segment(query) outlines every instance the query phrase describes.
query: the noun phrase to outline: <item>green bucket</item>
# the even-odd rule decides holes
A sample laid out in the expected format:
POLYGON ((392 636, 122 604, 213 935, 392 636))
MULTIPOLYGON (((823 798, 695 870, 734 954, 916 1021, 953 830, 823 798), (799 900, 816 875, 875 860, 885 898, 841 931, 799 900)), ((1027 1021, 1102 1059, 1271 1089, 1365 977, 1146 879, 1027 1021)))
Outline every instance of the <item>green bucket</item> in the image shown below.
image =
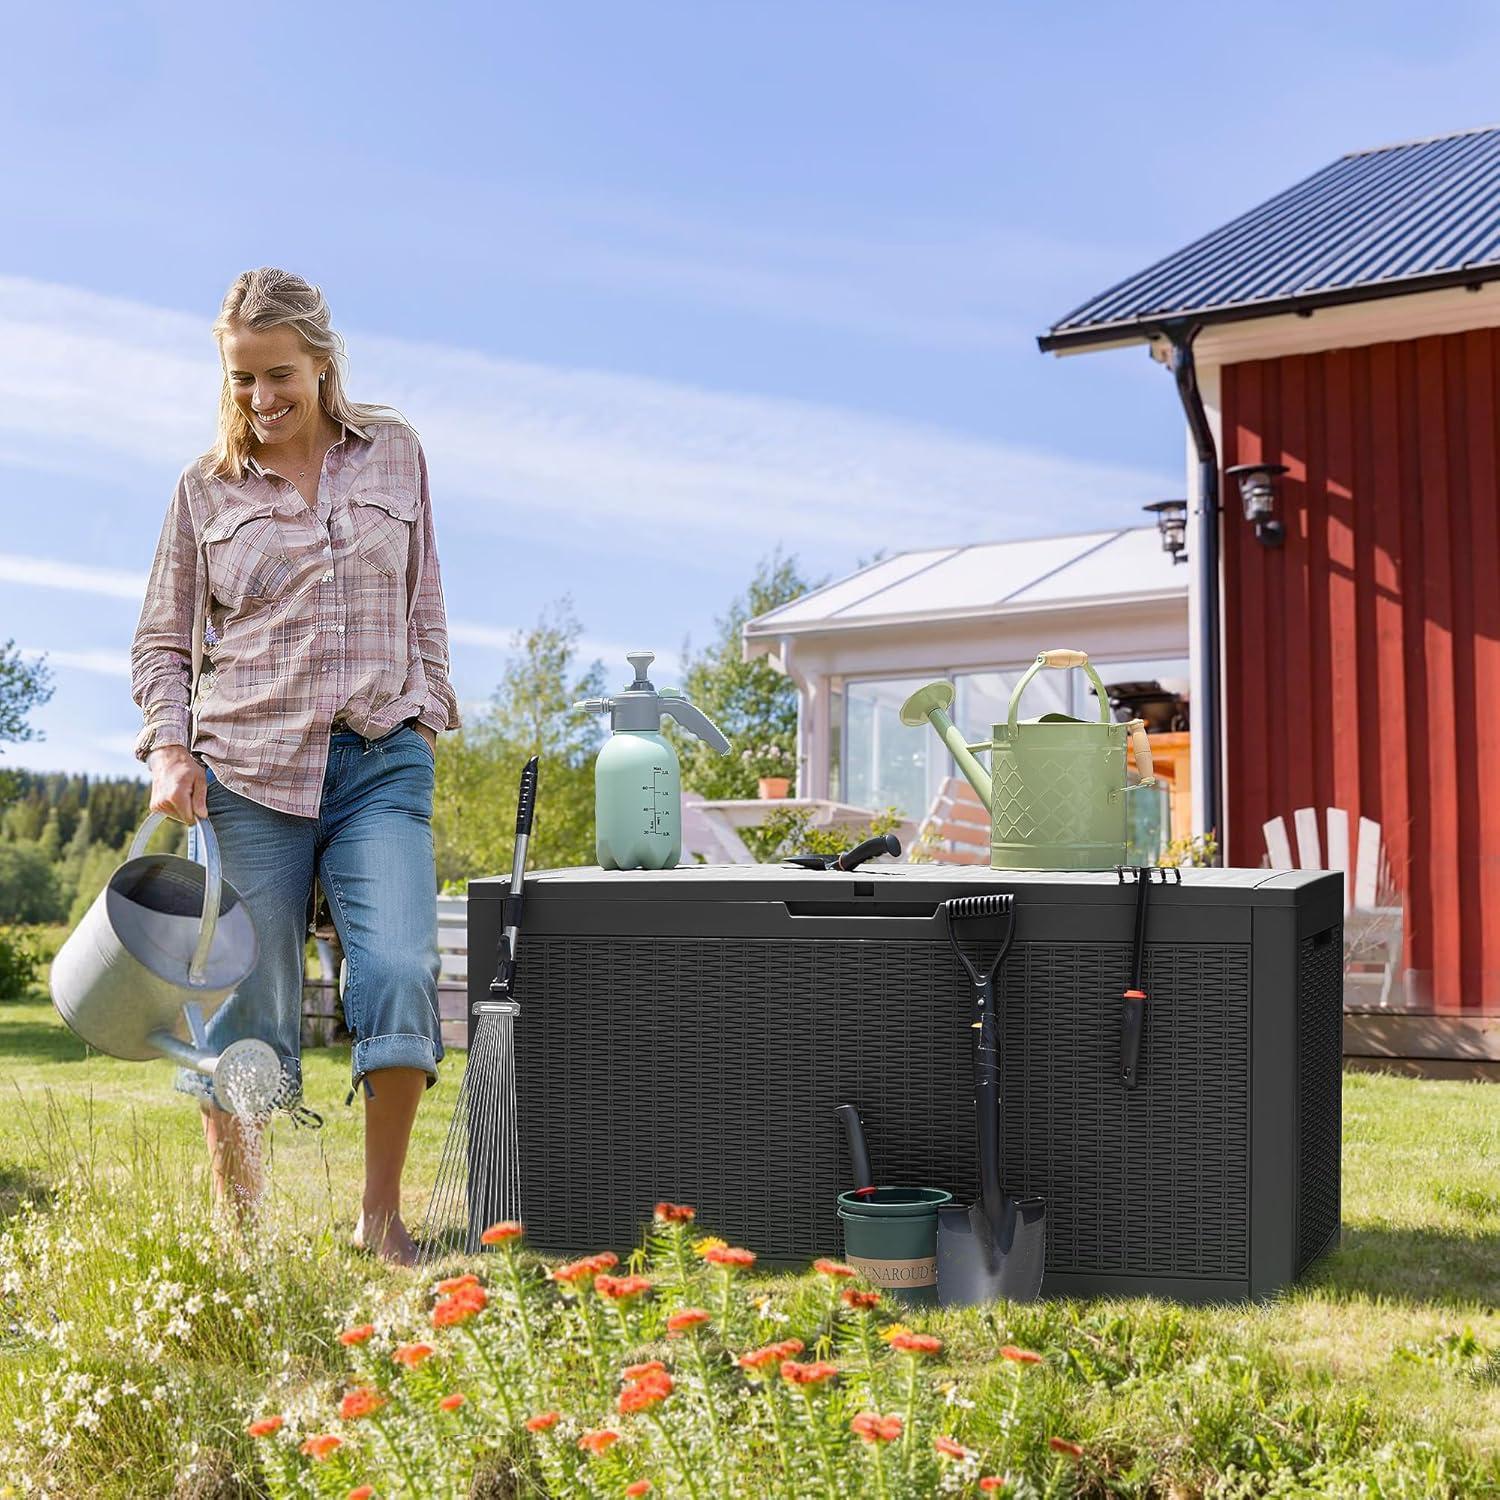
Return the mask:
POLYGON ((936 1305, 936 1236, 938 1207, 951 1201, 951 1193, 933 1188, 884 1187, 865 1193, 847 1192, 839 1195, 839 1216, 844 1226, 845 1260, 882 1291, 889 1292, 908 1303, 936 1305))

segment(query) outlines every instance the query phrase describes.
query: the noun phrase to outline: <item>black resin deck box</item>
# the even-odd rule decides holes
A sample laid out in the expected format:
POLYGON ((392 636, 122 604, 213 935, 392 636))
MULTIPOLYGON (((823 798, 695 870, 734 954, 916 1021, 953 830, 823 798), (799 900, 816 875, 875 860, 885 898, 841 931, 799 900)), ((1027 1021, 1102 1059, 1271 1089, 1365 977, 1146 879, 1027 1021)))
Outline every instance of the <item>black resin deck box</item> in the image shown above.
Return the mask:
MULTIPOLYGON (((847 1100, 864 1113, 877 1183, 942 1186, 967 1200, 975 1182, 969 986, 947 943, 939 903, 951 895, 1010 890, 1017 900, 1016 942, 1002 971, 1003 1156, 1007 1191, 1045 1194, 1049 1208, 1046 1294, 1157 1294, 1196 1302, 1268 1296, 1338 1241, 1340 1218, 1342 883, 1337 874, 1188 869, 1180 885, 1152 886, 1146 969, 1149 1002, 1139 1087, 1129 1092, 1118 1082, 1120 996, 1128 981, 1135 889, 1115 876, 886 864, 847 874, 765 866, 698 866, 667 872, 546 871, 527 877, 516 1025, 524 1206, 530 1244, 551 1252, 631 1248, 656 1199, 694 1204, 703 1227, 778 1264, 841 1251, 836 1195, 849 1185, 849 1160, 832 1111, 847 1100)), ((469 883, 470 1005, 486 997, 506 881, 469 883)))

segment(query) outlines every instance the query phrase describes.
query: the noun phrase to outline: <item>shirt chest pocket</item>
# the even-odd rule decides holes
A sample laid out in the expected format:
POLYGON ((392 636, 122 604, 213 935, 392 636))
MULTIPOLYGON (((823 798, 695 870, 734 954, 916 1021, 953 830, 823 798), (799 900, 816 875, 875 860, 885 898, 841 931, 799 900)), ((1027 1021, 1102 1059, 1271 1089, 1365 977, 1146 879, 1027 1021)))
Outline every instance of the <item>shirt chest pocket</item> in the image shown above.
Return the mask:
POLYGON ((273 599, 285 590, 292 576, 281 528, 270 503, 235 508, 221 513, 209 525, 203 536, 211 593, 227 606, 237 606, 248 601, 273 599))
POLYGON ((354 533, 354 550, 366 565, 384 576, 404 579, 408 566, 416 508, 416 500, 381 492, 363 491, 350 495, 350 510, 354 533))

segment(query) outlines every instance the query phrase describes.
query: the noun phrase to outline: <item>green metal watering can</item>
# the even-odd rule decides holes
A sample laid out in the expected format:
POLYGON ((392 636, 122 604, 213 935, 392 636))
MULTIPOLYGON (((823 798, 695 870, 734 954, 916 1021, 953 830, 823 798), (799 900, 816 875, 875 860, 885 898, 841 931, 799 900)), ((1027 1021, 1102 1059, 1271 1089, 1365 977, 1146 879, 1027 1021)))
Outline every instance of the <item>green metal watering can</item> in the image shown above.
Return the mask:
POLYGON ((1040 653, 1011 694, 1006 722, 993 725, 991 741, 969 744, 946 712, 956 696, 951 682, 932 682, 908 698, 899 713, 902 723, 914 727, 930 722, 991 814, 991 867, 998 869, 1099 870, 1126 864, 1128 836, 1127 797, 1156 785, 1144 720, 1112 721, 1107 692, 1084 651, 1058 649, 1040 653), (1041 669, 1083 670, 1096 688, 1100 719, 1092 723, 1055 712, 1021 722, 1017 716, 1021 695, 1041 669), (1138 786, 1126 785, 1127 739, 1141 780, 1138 786), (992 772, 986 772, 973 751, 991 751, 992 772))

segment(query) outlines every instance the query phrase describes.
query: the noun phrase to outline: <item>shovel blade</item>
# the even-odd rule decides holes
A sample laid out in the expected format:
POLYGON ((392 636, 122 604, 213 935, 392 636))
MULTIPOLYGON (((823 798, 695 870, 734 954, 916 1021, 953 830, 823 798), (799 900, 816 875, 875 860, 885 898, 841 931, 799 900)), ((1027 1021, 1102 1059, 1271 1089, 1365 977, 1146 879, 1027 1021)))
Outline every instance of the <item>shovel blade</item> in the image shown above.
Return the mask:
POLYGON ((981 1204, 941 1206, 938 1211, 937 1254, 938 1301, 942 1306, 976 1306, 1002 1299, 1030 1302, 1039 1298, 1045 1266, 1045 1200, 1039 1196, 1004 1199, 999 1224, 992 1225, 981 1204))

